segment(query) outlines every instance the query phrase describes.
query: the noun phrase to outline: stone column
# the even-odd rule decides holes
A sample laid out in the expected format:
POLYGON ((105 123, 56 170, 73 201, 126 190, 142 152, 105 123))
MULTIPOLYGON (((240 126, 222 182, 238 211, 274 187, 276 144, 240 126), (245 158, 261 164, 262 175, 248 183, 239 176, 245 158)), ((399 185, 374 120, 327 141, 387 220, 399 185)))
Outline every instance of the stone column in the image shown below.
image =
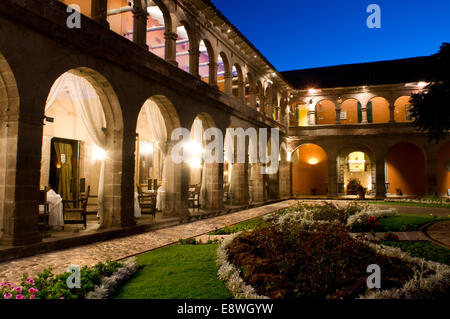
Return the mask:
POLYGON ((209 65, 209 85, 215 88, 218 88, 217 77, 218 64, 214 62, 215 63, 210 62, 209 65))
POLYGON ((242 81, 238 81, 238 100, 244 103, 245 103, 245 89, 244 82, 242 81))
POLYGON ((264 196, 264 178, 262 174, 261 173, 262 164, 260 162, 256 162, 258 163, 248 164, 251 165, 250 172, 251 170, 251 177, 249 181, 252 185, 251 190, 252 188, 252 203, 261 203, 265 201, 266 200, 264 196))
POLYGON ((164 33, 165 39, 165 60, 173 65, 177 67, 178 66, 178 62, 176 60, 176 41, 178 36, 177 33, 171 32, 166 32, 164 33))
POLYGON ((175 141, 170 141, 165 144, 163 152, 164 154, 164 166, 163 183, 165 190, 165 200, 163 203, 163 212, 164 216, 185 216, 189 215, 187 207, 187 199, 189 172, 189 167, 183 163, 174 163, 172 160, 171 152, 176 143, 175 141))
POLYGON ((395 123, 395 105, 391 105, 389 106, 390 118, 390 123, 395 123))
POLYGON ((367 106, 363 106, 365 107, 361 107, 362 117, 362 121, 360 122, 364 124, 368 123, 367 116, 367 106))
MULTIPOLYGON (((26 118, 9 118, 7 123, 2 123, 2 138, 6 139, 7 152, 4 170, 5 172, 5 181, 3 207, 3 224, 4 230, 3 235, 0 241, 2 245, 14 246, 35 244, 41 241, 41 236, 38 231, 38 212, 41 152, 42 138, 42 116, 32 114, 26 118)), ((33 103, 24 98, 20 102, 23 109, 27 103, 33 103)))
MULTIPOLYGON (((134 42, 139 46, 147 50, 149 49, 147 43, 146 45, 147 27, 147 16, 148 14, 145 8, 140 7, 140 6, 136 5, 133 9, 132 14, 133 12, 133 42, 134 42)), ((140 2, 135 2, 138 3, 140 2)))
POLYGON ((231 95, 232 95, 232 77, 231 73, 225 73, 224 78, 224 85, 225 91, 224 93, 231 95))
POLYGON ((249 104, 252 108, 256 108, 256 96, 257 92, 254 88, 250 88, 249 93, 249 104))
POLYGON ((337 197, 338 193, 338 187, 337 183, 338 181, 337 170, 337 166, 336 157, 329 153, 328 156, 328 186, 327 184, 328 192, 328 196, 331 197, 337 197))
POLYGON ((375 184, 376 192, 376 198, 378 199, 382 199, 386 198, 386 186, 385 167, 384 158, 380 156, 376 161, 375 166, 376 164, 376 186, 375 184))
POLYGON ((309 118, 308 125, 311 126, 316 125, 315 111, 308 111, 308 120, 309 118))
POLYGON ((247 205, 249 200, 248 185, 248 178, 247 163, 232 163, 231 176, 230 190, 231 196, 231 205, 247 205))
POLYGON ((428 152, 427 154, 426 167, 426 172, 427 180, 426 191, 427 195, 436 195, 437 189, 437 153, 432 153, 428 152))
POLYGON ((340 125, 341 123, 341 104, 337 103, 336 106, 335 113, 336 111, 336 121, 335 123, 336 125, 340 125))
POLYGON ((91 5, 91 14, 92 20, 100 24, 106 28, 109 28, 109 24, 107 20, 107 0, 92 0, 91 5))
POLYGON ((291 197, 291 163, 286 160, 281 160, 279 166, 280 164, 279 171, 279 198, 283 199, 291 197))
POLYGON ((203 166, 203 170, 202 174, 205 174, 205 180, 206 184, 205 186, 206 190, 205 197, 206 195, 205 205, 204 209, 208 210, 219 211, 223 210, 223 163, 205 163, 203 166))
POLYGON ((199 52, 198 48, 192 48, 190 49, 189 50, 189 68, 190 74, 198 78, 200 78, 199 71, 199 52))

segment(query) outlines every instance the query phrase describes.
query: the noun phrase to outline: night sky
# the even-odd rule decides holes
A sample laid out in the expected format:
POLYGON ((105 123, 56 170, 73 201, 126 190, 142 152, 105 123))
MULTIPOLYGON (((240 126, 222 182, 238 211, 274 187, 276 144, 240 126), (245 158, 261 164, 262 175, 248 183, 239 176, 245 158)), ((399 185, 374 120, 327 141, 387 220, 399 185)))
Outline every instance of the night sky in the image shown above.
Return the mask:
POLYGON ((450 0, 277 0, 211 0, 216 6, 261 52, 279 71, 353 63, 367 62, 429 55, 437 52, 442 42, 450 42, 450 0), (381 9, 381 29, 369 29, 365 23, 369 15, 366 11, 368 4, 378 4, 381 9))

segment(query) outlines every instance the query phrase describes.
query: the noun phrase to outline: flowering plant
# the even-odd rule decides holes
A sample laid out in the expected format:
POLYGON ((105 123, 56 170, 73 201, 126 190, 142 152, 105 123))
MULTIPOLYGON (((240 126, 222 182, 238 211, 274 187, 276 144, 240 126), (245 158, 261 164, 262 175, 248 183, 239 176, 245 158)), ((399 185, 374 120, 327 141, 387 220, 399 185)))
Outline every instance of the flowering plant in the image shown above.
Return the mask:
POLYGON ((21 286, 17 286, 12 283, 6 282, 0 282, 0 299, 35 299, 38 289, 36 289, 34 280, 31 278, 27 278, 21 286))
POLYGON ((385 239, 383 240, 390 241, 399 241, 399 239, 398 235, 395 234, 391 232, 386 232, 388 233, 385 233, 383 237, 385 239))

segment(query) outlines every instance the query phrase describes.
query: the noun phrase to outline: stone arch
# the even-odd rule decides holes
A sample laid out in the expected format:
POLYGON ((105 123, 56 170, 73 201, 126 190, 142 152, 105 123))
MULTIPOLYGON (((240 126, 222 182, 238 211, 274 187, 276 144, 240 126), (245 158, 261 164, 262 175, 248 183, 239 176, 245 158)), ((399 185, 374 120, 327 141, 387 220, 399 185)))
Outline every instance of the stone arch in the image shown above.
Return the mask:
MULTIPOLYGON (((52 123, 53 128, 45 126, 42 132, 48 132, 47 138, 43 137, 42 143, 41 184, 51 183, 50 176, 46 174, 50 172, 51 139, 53 138, 77 141, 84 160, 86 160, 88 154, 96 154, 93 148, 83 148, 79 141, 85 141, 84 135, 92 142, 92 146, 104 153, 101 165, 97 167, 98 176, 92 175, 92 183, 97 178, 97 182, 90 186, 98 192, 99 207, 104 208, 99 211, 100 222, 102 227, 109 227, 113 225, 127 226, 134 221, 128 219, 122 213, 121 201, 122 197, 122 176, 121 172, 123 157, 123 133, 124 127, 121 107, 117 95, 108 80, 100 73, 90 68, 84 67, 70 69, 63 73, 53 84, 48 96, 50 97, 50 93, 57 94, 53 89, 58 85, 64 85, 64 81, 72 81, 72 78, 67 78, 68 74, 81 78, 92 87, 95 98, 98 98, 105 122, 102 129, 105 134, 104 145, 99 145, 96 141, 95 134, 91 129, 76 121, 66 123, 78 127, 84 127, 77 133, 60 131, 57 125, 66 125, 61 117, 61 122, 52 123)), ((53 95, 51 102, 47 97, 47 104, 42 107, 51 107, 53 102, 60 101, 60 106, 64 106, 64 97, 53 95)), ((48 108, 45 113, 60 110, 59 108, 48 108)), ((68 95, 68 99, 72 100, 74 96, 68 95)), ((78 190, 78 179, 74 179, 76 184, 78 190)), ((58 94, 66 94, 61 90, 58 94)), ((78 118, 83 116, 77 113, 78 118)))
POLYGON ((264 90, 262 84, 260 80, 257 80, 256 83, 256 107, 258 111, 263 112, 264 106, 264 90))
POLYGON ((271 84, 268 84, 265 90, 265 92, 264 97, 265 95, 264 102, 264 111, 263 113, 267 116, 271 117, 272 101, 272 99, 273 89, 271 84))
POLYGON ((335 111, 336 107, 334 102, 328 99, 322 99, 318 101, 317 102, 315 106, 316 118, 316 125, 318 125, 335 124, 336 120, 336 113, 335 111))
POLYGON ((415 144, 410 142, 400 142, 391 146, 388 151, 386 157, 386 179, 389 186, 387 192, 392 195, 408 196, 413 196, 424 195, 426 191, 426 156, 422 148, 415 144))
POLYGON ((340 123, 343 124, 355 124, 359 123, 358 116, 358 111, 360 103, 357 98, 348 98, 343 101, 341 105, 340 112, 341 117, 340 119, 340 123))
POLYGON ((378 96, 373 96, 368 102, 366 107, 367 111, 367 123, 388 123, 390 120, 390 104, 388 100, 384 97, 378 96))
POLYGON ((287 151, 286 143, 283 141, 280 145, 280 152, 279 175, 279 198, 286 198, 290 197, 291 193, 291 171, 290 158, 287 151))
POLYGON ((225 52, 221 51, 218 56, 218 62, 217 81, 220 92, 221 91, 227 94, 232 94, 232 83, 231 66, 227 55, 225 52))
POLYGON ((246 76, 245 89, 245 96, 246 104, 252 107, 255 107, 256 102, 255 99, 255 83, 253 74, 251 72, 247 72, 246 76))
POLYGON ((189 23, 182 19, 177 27, 176 54, 176 60, 178 64, 178 67, 187 72, 194 75, 198 75, 198 55, 199 43, 195 34, 194 30, 189 23))
POLYGON ((397 122, 409 122, 412 120, 410 116, 410 110, 411 106, 410 101, 411 97, 409 96, 401 96, 396 99, 394 103, 394 121, 397 122))
POLYGON ((199 63, 198 61, 199 69, 199 74, 202 80, 207 83, 213 85, 217 82, 216 77, 216 68, 215 53, 213 48, 211 44, 207 39, 203 38, 199 44, 199 63))
POLYGON ((316 195, 327 194, 328 172, 328 153, 320 146, 313 143, 306 143, 298 146, 292 153, 291 159, 292 165, 292 193, 295 195, 316 195))
POLYGON ((9 213, 12 213, 15 198, 13 197, 15 184, 15 177, 16 167, 9 165, 16 163, 17 151, 17 142, 15 139, 18 133, 18 127, 17 122, 19 115, 19 106, 20 102, 18 89, 14 75, 5 57, 0 53, 0 144, 0 230, 6 228, 12 217, 9 213))
POLYGON ((167 38, 170 40, 173 27, 172 26, 172 19, 168 10, 162 1, 158 0, 153 1, 145 1, 143 7, 148 15, 146 20, 146 44, 148 45, 150 52, 166 60, 170 55, 168 49, 167 38))
POLYGON ((367 188, 370 193, 376 190, 376 159, 374 151, 366 145, 357 143, 359 144, 354 144, 346 145, 340 149, 336 158, 337 172, 337 179, 338 193, 342 194, 346 194, 347 185, 350 179, 358 179, 361 183, 363 187, 367 188), (356 152, 360 152, 364 154, 364 163, 360 163, 363 167, 359 170, 351 171, 347 161, 350 154, 355 154, 356 152))

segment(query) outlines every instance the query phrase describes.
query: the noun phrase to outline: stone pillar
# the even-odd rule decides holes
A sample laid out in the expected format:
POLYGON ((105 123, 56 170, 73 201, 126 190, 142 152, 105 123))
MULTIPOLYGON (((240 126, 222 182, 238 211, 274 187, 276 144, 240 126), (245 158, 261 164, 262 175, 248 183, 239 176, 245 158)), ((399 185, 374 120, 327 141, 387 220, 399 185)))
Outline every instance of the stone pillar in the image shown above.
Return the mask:
POLYGON ((437 191, 437 154, 432 154, 428 153, 427 155, 426 166, 426 172, 427 180, 426 191, 427 195, 436 195, 437 191))
POLYGON ((225 73, 224 78, 224 85, 225 91, 224 93, 231 95, 232 95, 232 77, 231 73, 225 73))
POLYGON ((328 196, 331 197, 337 197, 338 193, 338 186, 337 165, 336 156, 332 156, 332 154, 328 154, 328 183, 327 187, 328 191, 328 196))
POLYGON ((375 180, 376 186, 375 184, 376 192, 376 198, 378 199, 382 199, 386 198, 386 186, 385 167, 384 158, 380 156, 376 161, 375 166, 376 164, 376 182, 375 180))
POLYGON ((281 160, 279 164, 280 165, 279 170, 279 198, 283 199, 292 197, 291 196, 291 163, 286 160, 281 160))
POLYGON ((239 80, 238 83, 238 100, 244 103, 245 103, 245 89, 244 82, 239 80))
POLYGON ((107 0, 92 0, 91 5, 91 14, 92 20, 100 24, 106 28, 109 28, 109 24, 107 20, 107 0))
POLYGON ((224 205, 223 204, 223 163, 205 163, 203 166, 203 170, 202 174, 205 174, 205 178, 204 180, 206 184, 205 187, 206 190, 205 195, 206 196, 204 209, 218 211, 223 210, 224 205))
POLYGON ((336 107, 336 111, 335 109, 336 115, 336 120, 335 124, 338 125, 342 124, 341 123, 341 104, 337 104, 336 107))
POLYGON ((254 88, 250 88, 249 93, 249 104, 252 108, 256 108, 256 96, 257 92, 254 88))
MULTIPOLYGON (((2 127, 2 138, 6 138, 7 151, 5 165, 5 191, 3 203, 3 223, 4 231, 0 242, 4 245, 12 246, 28 245, 37 243, 41 241, 41 236, 38 231, 38 212, 41 152, 42 138, 42 116, 37 115, 26 119, 10 118, 7 123, 1 123, 2 127)), ((20 100, 22 109, 28 101, 25 98, 20 100)))
POLYGON ((218 88, 217 77, 218 64, 214 62, 215 63, 210 62, 209 65, 209 85, 215 88, 218 88))
POLYGON ((391 105, 389 106, 390 118, 390 123, 395 123, 395 105, 391 105))
POLYGON ((230 190, 231 196, 231 205, 247 205, 249 197, 248 188, 248 178, 247 163, 232 163, 231 176, 230 190))
POLYGON ((199 52, 198 48, 192 48, 190 49, 189 50, 189 68, 190 74, 198 78, 200 78, 199 71, 199 52))
POLYGON ((365 124, 368 123, 367 116, 367 106, 365 106, 361 108, 362 115, 362 119, 361 123, 365 124))
POLYGON ((170 141, 165 144, 163 152, 164 154, 164 162, 163 185, 165 189, 165 194, 163 195, 165 199, 163 203, 163 212, 164 216, 185 216, 189 215, 187 207, 187 200, 189 172, 189 167, 183 163, 174 163, 172 160, 171 152, 176 143, 175 141, 170 141))
MULTIPOLYGON (((135 5, 132 12, 133 14, 133 41, 139 46, 147 50, 148 50, 148 45, 146 44, 147 26, 147 16, 148 14, 145 8, 143 8, 139 5, 135 5)), ((137 1, 136 4, 140 2, 137 1)))
POLYGON ((171 32, 166 32, 164 33, 165 39, 165 60, 173 65, 177 67, 178 66, 178 62, 176 60, 176 47, 177 33, 171 32))
POLYGON ((258 163, 248 164, 251 165, 250 172, 250 176, 249 183, 251 183, 252 194, 251 198, 252 198, 252 204, 265 202, 264 191, 264 177, 261 173, 262 164, 260 162, 256 162, 258 163))
POLYGON ((308 111, 308 120, 309 118, 308 125, 311 126, 316 125, 315 111, 308 111))

